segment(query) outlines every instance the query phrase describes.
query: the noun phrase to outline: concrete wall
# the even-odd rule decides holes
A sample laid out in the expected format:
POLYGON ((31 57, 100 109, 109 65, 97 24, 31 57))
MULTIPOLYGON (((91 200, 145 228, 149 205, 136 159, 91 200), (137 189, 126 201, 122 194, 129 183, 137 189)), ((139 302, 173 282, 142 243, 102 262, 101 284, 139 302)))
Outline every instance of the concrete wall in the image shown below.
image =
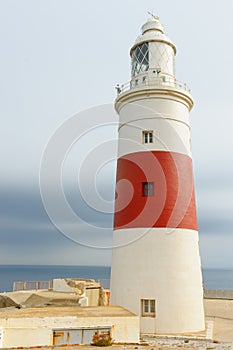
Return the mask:
POLYGON ((86 295, 88 299, 88 305, 91 306, 99 306, 100 304, 100 289, 98 288, 93 288, 89 289, 86 289, 86 295))
MULTIPOLYGON (((85 293, 85 294, 88 299, 88 306, 99 306, 100 304, 100 288, 96 287, 97 288, 86 288, 85 293)), ((74 287, 70 287, 65 279, 54 279, 53 282, 53 291, 58 292, 75 293, 76 291, 74 287)))
POLYGON ((51 345, 50 341, 51 335, 51 331, 50 329, 42 328, 41 329, 35 328, 16 328, 18 329, 12 328, 6 328, 4 329, 3 338, 3 346, 1 347, 17 347, 22 346, 20 347, 36 346, 51 345))
POLYGON ((205 288, 204 293, 204 298, 209 299, 223 299, 232 300, 233 298, 233 290, 206 290, 205 288))
POLYGON ((103 327, 111 327, 112 331, 112 337, 115 342, 136 343, 139 341, 139 320, 137 316, 125 317, 82 317, 66 316, 64 317, 27 318, 18 318, 0 319, 0 325, 3 329, 3 343, 2 347, 37 346, 52 345, 53 337, 53 330, 60 329, 73 329, 103 327))
POLYGON ((75 292, 75 288, 69 286, 66 281, 65 279, 53 279, 53 291, 60 292, 76 293, 75 292))

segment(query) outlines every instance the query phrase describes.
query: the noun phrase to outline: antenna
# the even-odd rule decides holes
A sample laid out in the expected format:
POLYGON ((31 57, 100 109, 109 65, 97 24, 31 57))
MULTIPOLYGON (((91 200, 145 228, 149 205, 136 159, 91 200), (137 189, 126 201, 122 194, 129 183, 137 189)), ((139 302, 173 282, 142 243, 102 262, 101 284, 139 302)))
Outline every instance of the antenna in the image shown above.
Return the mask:
POLYGON ((152 16, 153 19, 155 20, 159 20, 159 17, 153 14, 153 12, 148 11, 147 13, 152 16))

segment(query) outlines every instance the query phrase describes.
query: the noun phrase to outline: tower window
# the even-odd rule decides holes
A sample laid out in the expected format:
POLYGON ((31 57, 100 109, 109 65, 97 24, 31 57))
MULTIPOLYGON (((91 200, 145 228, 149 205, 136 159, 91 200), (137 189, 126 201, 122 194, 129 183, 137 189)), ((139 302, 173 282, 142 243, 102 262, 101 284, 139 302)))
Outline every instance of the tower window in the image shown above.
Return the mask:
POLYGON ((155 317, 156 315, 155 304, 155 300, 153 299, 142 299, 141 302, 141 316, 146 317, 155 317))
POLYGON ((149 47, 148 43, 143 43, 135 48, 132 55, 132 77, 140 73, 148 71, 149 67, 149 47))
POLYGON ((154 182, 143 182, 142 185, 142 192, 143 196, 154 196, 154 182))
POLYGON ((148 143, 153 143, 153 131, 143 131, 142 135, 143 141, 143 143, 147 144, 148 143))

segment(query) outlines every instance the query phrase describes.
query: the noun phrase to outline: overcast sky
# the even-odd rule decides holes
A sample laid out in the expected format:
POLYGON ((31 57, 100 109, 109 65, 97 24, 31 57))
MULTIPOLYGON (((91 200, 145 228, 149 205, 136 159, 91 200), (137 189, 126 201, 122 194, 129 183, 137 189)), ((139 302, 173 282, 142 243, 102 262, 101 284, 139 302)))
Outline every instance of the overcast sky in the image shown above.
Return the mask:
MULTIPOLYGON (((232 59, 233 24, 232 20, 233 4, 231 0, 214 1, 208 0, 170 0, 156 1, 120 0, 116 1, 102 0, 0 0, 0 38, 1 48, 0 63, 1 161, 0 184, 0 264, 54 264, 109 265, 111 261, 111 233, 115 175, 116 139, 116 121, 112 104, 115 98, 115 84, 128 82, 130 78, 130 64, 129 51, 140 31, 141 25, 148 19, 147 10, 157 13, 165 27, 165 32, 177 46, 176 68, 177 78, 190 86, 195 102, 195 107, 191 113, 192 143, 200 235, 200 244, 203 267, 233 267, 233 143, 232 132, 233 126, 232 59), (61 152, 65 152, 62 170, 63 185, 67 201, 79 220, 65 223, 61 216, 63 235, 50 221, 42 202, 39 186, 40 166, 44 150, 45 156, 42 163, 49 172, 48 182, 43 184, 45 190, 51 187, 56 171, 56 161, 61 152), (62 133, 71 130, 83 133, 87 125, 90 131, 72 146, 71 138, 67 138, 66 148, 62 149, 61 138, 62 133), (104 165, 99 170, 94 161, 100 157, 104 165), (94 173, 97 191, 93 192, 92 184, 94 173), (57 152, 48 155, 50 147, 56 147, 57 152), (97 192, 103 209, 94 208, 99 203, 97 192), (86 193, 80 193, 79 182, 86 193), (69 122, 75 120, 75 128, 69 122)), ((62 206, 57 202, 57 208, 62 211, 62 206)))

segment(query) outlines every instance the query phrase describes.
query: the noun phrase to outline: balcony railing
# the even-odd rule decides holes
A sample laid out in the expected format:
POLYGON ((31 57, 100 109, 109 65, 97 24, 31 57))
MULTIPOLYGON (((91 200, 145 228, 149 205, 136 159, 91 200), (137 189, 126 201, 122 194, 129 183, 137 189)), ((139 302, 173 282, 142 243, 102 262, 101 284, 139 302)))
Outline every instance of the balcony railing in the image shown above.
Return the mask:
POLYGON ((131 81, 124 84, 120 86, 118 85, 116 86, 117 94, 120 95, 121 93, 129 91, 129 90, 140 89, 145 86, 153 87, 161 86, 165 86, 177 88, 187 92, 190 93, 190 90, 186 83, 183 83, 177 80, 173 77, 170 77, 165 75, 153 77, 147 74, 145 75, 141 75, 138 77, 132 79, 131 81))

